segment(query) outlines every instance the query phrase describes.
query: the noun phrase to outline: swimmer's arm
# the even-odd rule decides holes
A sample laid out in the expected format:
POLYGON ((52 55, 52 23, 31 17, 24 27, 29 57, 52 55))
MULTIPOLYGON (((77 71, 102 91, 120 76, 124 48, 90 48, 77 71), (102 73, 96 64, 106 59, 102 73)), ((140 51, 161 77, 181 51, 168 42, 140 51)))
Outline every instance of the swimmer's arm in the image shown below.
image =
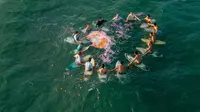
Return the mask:
POLYGON ((137 20, 140 21, 142 21, 135 15, 134 15, 137 20))
POLYGON ((151 27, 155 26, 154 25, 150 23, 148 25, 151 27))
POLYGON ((128 64, 128 68, 129 67, 135 62, 136 58, 136 57, 131 61, 132 62, 128 64))
POLYGON ((144 56, 149 52, 150 48, 148 47, 144 53, 143 56, 144 56))
POLYGON ((90 29, 89 28, 88 25, 85 29, 86 31, 90 29))
POLYGON ((111 20, 115 20, 117 18, 115 17, 111 20))
POLYGON ((111 70, 107 70, 108 72, 112 72, 117 70, 117 67, 111 70))
POLYGON ((116 15, 115 17, 111 20, 115 20, 116 19, 116 15))
POLYGON ((126 22, 128 22, 128 17, 129 19, 130 15, 128 15, 125 21, 126 22))

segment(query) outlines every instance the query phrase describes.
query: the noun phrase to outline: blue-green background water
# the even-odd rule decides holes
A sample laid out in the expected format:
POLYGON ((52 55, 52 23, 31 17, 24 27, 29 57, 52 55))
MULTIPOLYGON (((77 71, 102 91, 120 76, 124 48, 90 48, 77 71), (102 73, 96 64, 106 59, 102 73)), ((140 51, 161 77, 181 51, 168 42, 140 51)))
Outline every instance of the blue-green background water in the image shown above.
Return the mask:
MULTIPOLYGON (((200 22, 200 2, 189 0, 133 0, 46 0, 1 0, 0 3, 0 112, 200 112, 200 73, 199 58, 200 52, 199 48, 200 38, 199 28, 200 22), (112 75, 111 78, 112 80, 106 83, 100 83, 95 73, 90 81, 84 82, 80 80, 83 70, 83 68, 77 70, 70 75, 63 74, 66 66, 73 62, 73 55, 68 53, 77 46, 64 42, 64 40, 69 34, 71 27, 77 29, 87 23, 91 23, 100 16, 109 20, 118 12, 125 18, 129 11, 150 13, 157 21, 157 23, 162 32, 157 38, 168 43, 164 46, 155 46, 155 49, 162 53, 165 57, 159 58, 145 57, 143 61, 153 70, 150 72, 144 72, 136 68, 132 68, 128 73, 128 80, 122 83, 112 75)), ((124 44, 117 45, 122 50, 117 59, 110 65, 106 65, 110 68, 114 67, 114 62, 118 59, 123 60, 127 63, 124 58, 123 53, 125 52, 132 53, 136 46, 144 46, 137 35, 142 35, 142 32, 133 32, 132 37, 127 40, 124 44)), ((86 53, 96 53, 95 48, 86 53)))

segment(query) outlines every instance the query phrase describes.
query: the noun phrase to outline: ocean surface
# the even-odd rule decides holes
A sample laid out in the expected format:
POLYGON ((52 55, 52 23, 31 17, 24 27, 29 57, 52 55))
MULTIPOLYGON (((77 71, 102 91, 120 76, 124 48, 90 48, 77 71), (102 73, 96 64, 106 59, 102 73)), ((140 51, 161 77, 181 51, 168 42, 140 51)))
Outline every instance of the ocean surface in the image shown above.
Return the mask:
MULTIPOLYGON (((0 0, 0 112, 200 112, 200 44, 200 1, 196 0, 0 0), (65 74, 65 68, 74 61, 73 54, 69 53, 78 46, 63 41, 71 36, 72 31, 77 30, 82 27, 87 23, 92 23, 101 16, 107 20, 112 19, 117 12, 125 19, 131 10, 136 13, 141 12, 150 14, 154 18, 155 18, 160 31, 156 39, 165 41, 167 45, 155 45, 154 50, 159 51, 165 57, 159 58, 155 58, 151 56, 144 57, 143 62, 152 70, 148 72, 143 71, 135 67, 130 68, 127 72, 126 78, 122 80, 117 78, 113 74, 109 74, 109 80, 106 82, 100 82, 96 71, 89 81, 82 81, 83 72, 84 68, 82 67, 69 74, 65 74)), ((145 47, 145 44, 141 42, 140 38, 148 34, 138 27, 140 25, 135 25, 128 39, 112 37, 116 39, 116 45, 112 48, 119 50, 119 54, 115 54, 111 64, 105 64, 108 69, 113 69, 117 60, 122 60, 127 64, 129 63, 124 56, 124 52, 132 54, 137 46, 141 46, 145 47)), ((84 53, 87 54, 98 54, 104 52, 99 49, 92 48, 84 53)), ((94 58, 101 64, 99 57, 94 58)))

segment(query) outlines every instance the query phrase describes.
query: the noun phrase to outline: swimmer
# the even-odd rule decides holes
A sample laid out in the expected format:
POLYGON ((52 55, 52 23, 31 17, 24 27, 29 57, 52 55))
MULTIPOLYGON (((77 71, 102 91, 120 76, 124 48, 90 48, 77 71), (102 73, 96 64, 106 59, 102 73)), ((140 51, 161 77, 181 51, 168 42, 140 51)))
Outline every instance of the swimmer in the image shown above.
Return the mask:
POLYGON ((74 42, 79 43, 80 43, 79 38, 79 32, 77 31, 72 34, 73 36, 74 42))
POLYGON ((83 43, 81 42, 80 42, 76 49, 78 51, 82 52, 83 47, 83 43))
POLYGON ((117 25, 122 18, 118 15, 120 14, 116 14, 116 16, 112 19, 117 25))
POLYGON ((86 62, 83 62, 83 59, 82 52, 78 51, 78 53, 74 56, 75 58, 75 63, 78 65, 84 64, 86 62))
POLYGON ((101 68, 98 69, 98 73, 101 75, 106 75, 108 71, 108 70, 105 69, 105 65, 103 63, 101 67, 101 68))
POLYGON ((157 34, 158 30, 157 24, 156 23, 152 24, 148 24, 150 28, 151 26, 154 31, 154 34, 157 34))
POLYGON ((101 17, 100 17, 96 24, 96 27, 98 27, 102 26, 104 22, 107 22, 107 20, 105 20, 101 17))
POLYGON ((88 24, 86 24, 86 26, 85 30, 87 34, 91 31, 91 26, 88 24))
POLYGON ((138 21, 136 20, 141 21, 133 12, 130 12, 130 13, 126 19, 125 23, 126 22, 133 21, 138 21))
POLYGON ((116 71, 118 74, 125 74, 125 72, 127 68, 128 67, 124 66, 123 61, 121 61, 119 66, 118 66, 115 68, 111 70, 107 70, 110 72, 116 71))
POLYGON ((147 44, 148 47, 144 53, 143 56, 149 53, 150 55, 152 52, 152 43, 150 39, 147 44))
POLYGON ((150 33, 149 36, 150 37, 149 41, 150 39, 153 44, 156 40, 155 35, 154 33, 150 33))
POLYGON ((150 16, 148 13, 144 19, 145 22, 148 23, 152 23, 152 19, 151 21, 150 16))
POLYGON ((88 62, 85 63, 85 67, 84 76, 87 75, 88 72, 91 72, 91 74, 89 75, 92 75, 92 73, 91 71, 93 70, 93 65, 91 61, 93 59, 90 57, 88 61, 88 62))
POLYGON ((133 59, 128 65, 129 68, 132 64, 136 63, 134 64, 140 64, 141 62, 141 54, 137 51, 134 52, 135 57, 133 59))

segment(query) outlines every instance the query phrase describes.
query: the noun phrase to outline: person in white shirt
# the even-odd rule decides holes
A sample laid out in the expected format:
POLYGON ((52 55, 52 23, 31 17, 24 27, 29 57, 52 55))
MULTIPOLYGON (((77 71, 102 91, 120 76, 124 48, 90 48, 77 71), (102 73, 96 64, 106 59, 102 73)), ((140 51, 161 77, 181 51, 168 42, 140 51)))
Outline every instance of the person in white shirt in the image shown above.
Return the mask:
POLYGON ((88 62, 85 63, 85 72, 92 71, 93 64, 92 66, 91 59, 93 58, 90 57, 88 61, 88 62))
POLYGON ((126 22, 133 21, 133 22, 139 20, 137 21, 141 21, 133 12, 129 12, 131 13, 127 16, 126 21, 126 22))
POLYGON ((82 54, 80 51, 74 56, 75 58, 75 63, 78 65, 84 64, 82 54))
POLYGON ((79 32, 77 31, 72 34, 73 36, 74 42, 79 43, 81 43, 81 41, 79 41, 79 32))

